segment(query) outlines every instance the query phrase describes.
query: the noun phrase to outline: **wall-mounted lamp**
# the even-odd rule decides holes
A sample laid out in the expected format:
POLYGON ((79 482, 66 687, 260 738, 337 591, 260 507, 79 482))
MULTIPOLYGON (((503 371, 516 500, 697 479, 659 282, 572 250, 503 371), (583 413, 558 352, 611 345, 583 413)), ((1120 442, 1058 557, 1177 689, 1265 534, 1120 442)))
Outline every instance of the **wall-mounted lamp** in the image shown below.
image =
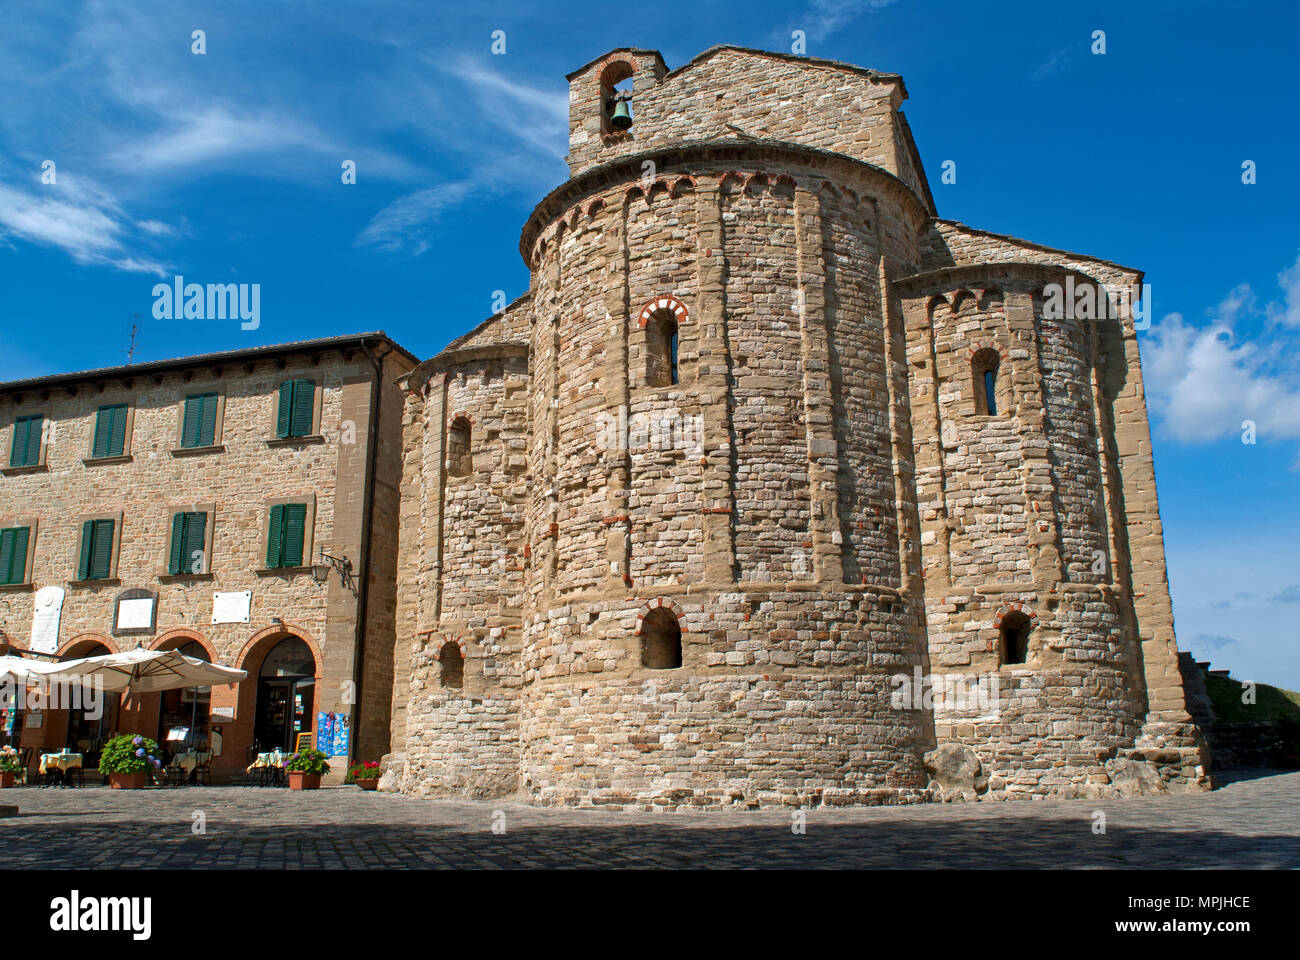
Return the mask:
POLYGON ((327 582, 329 573, 331 568, 337 572, 343 586, 350 587, 352 578, 352 563, 350 559, 345 557, 335 557, 321 551, 321 560, 312 566, 313 579, 318 583, 323 584, 327 582))

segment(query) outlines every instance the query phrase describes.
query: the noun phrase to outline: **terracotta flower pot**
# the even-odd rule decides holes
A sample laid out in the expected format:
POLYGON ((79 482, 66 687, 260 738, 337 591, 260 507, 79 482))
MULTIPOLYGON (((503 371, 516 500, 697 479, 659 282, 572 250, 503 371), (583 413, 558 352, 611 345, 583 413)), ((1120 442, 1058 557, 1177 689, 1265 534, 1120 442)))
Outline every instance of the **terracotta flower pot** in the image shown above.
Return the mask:
POLYGON ((360 789, 370 791, 376 790, 379 782, 378 778, 372 779, 357 779, 353 781, 360 789))
POLYGON ((319 789, 321 780, 321 774, 311 774, 299 771, 289 771, 289 786, 291 790, 314 790, 319 789))
POLYGON ((142 770, 134 773, 122 774, 114 773, 109 775, 111 789, 142 789, 145 785, 147 777, 147 772, 142 770))
POLYGON ((13 787, 14 777, 15 775, 13 771, 4 771, 0 773, 0 789, 11 788, 13 787))

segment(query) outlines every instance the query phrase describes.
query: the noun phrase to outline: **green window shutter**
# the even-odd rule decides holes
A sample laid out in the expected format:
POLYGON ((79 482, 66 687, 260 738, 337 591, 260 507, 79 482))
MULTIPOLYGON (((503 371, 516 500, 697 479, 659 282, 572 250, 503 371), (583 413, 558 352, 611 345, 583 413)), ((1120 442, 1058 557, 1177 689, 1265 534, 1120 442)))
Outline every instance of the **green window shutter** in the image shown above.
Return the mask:
POLYGON ((114 520, 94 520, 94 525, 90 563, 90 579, 107 579, 111 572, 112 550, 114 531, 114 520))
POLYGON ((96 426, 92 456, 97 457, 122 456, 124 451, 127 405, 112 405, 99 408, 96 426))
POLYGON ((0 584, 18 584, 24 581, 26 570, 26 556, 30 530, 28 528, 10 528, 0 532, 0 584))
POLYGON ((298 380, 293 382, 293 407, 291 417, 292 422, 289 431, 291 436, 307 436, 311 434, 314 410, 315 388, 314 380, 298 380))
POLYGON ((85 521, 83 524, 80 554, 78 568, 78 580, 85 580, 90 579, 91 550, 93 541, 94 521, 85 521))
POLYGON ((33 466, 39 464, 39 458, 43 419, 42 415, 18 417, 15 421, 11 449, 10 467, 33 466))
POLYGON ((10 466, 14 467, 24 465, 26 454, 26 445, 27 423, 26 418, 16 418, 13 427, 11 447, 10 466))
POLYGON ((183 515, 184 519, 182 572, 191 573, 200 573, 203 569, 202 563, 197 563, 194 554, 205 550, 205 539, 207 516, 206 512, 190 512, 183 515))
POLYGON ((185 514, 179 513, 173 515, 168 568, 168 574, 176 575, 182 572, 182 565, 184 554, 184 536, 185 514))
POLYGON ((128 409, 126 405, 119 405, 114 408, 112 431, 109 440, 109 456, 122 456, 125 452, 125 433, 128 409))
POLYGON ((113 407, 99 407, 97 417, 92 452, 92 457, 107 457, 112 433, 113 407))
POLYGON ((295 567, 302 566, 305 535, 306 504, 290 504, 285 506, 284 519, 284 531, 281 552, 282 567, 295 567))
POLYGON ((277 437, 281 439, 289 437, 291 428, 291 416, 293 405, 293 395, 294 381, 286 381, 280 385, 279 394, 279 403, 277 415, 277 437))
POLYGON ((217 409, 217 394, 211 393, 204 396, 200 431, 199 446, 211 446, 215 444, 215 432, 217 409))
POLYGON ((201 395, 192 395, 185 398, 181 445, 186 448, 199 446, 200 426, 203 405, 201 395))
POLYGON ((271 507, 268 528, 268 539, 266 564, 267 568, 276 568, 281 566, 281 550, 285 508, 282 504, 271 507))

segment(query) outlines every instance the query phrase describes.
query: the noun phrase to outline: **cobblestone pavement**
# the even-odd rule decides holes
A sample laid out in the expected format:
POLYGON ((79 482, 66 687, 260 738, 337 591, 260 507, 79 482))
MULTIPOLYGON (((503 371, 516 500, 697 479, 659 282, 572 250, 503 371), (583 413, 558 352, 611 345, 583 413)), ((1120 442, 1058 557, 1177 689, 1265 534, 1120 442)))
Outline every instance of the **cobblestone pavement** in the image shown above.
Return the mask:
POLYGON ((793 833, 791 812, 637 813, 536 808, 514 803, 419 800, 343 787, 308 794, 252 787, 206 787, 128 792, 102 788, 20 788, 0 793, 0 804, 18 804, 20 815, 0 820, 3 868, 213 868, 218 869, 610 867, 731 868, 1241 867, 1300 868, 1300 772, 1245 774, 1211 794, 1104 801, 1042 801, 808 810, 804 835, 793 833), (1093 833, 1095 810, 1105 813, 1105 834, 1093 833), (205 833, 194 833, 193 823, 205 819, 205 833))

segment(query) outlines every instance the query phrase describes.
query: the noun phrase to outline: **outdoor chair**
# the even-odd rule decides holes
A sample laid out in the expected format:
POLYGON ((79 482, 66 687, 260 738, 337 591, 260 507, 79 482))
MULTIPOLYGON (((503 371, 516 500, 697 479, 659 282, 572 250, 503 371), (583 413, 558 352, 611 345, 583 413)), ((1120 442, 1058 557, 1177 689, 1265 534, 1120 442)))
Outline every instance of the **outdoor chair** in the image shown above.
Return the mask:
POLYGON ((35 760, 35 749, 30 747, 20 748, 20 758, 21 768, 18 772, 16 782, 22 785, 28 785, 31 781, 31 774, 35 760))
POLYGON ((184 785, 186 781, 185 771, 180 767, 176 765, 168 765, 161 770, 162 776, 162 782, 164 787, 180 787, 184 785))
POLYGON ((192 774, 192 780, 197 784, 206 785, 211 786, 211 763, 213 754, 211 750, 200 750, 198 753, 198 762, 192 774))

